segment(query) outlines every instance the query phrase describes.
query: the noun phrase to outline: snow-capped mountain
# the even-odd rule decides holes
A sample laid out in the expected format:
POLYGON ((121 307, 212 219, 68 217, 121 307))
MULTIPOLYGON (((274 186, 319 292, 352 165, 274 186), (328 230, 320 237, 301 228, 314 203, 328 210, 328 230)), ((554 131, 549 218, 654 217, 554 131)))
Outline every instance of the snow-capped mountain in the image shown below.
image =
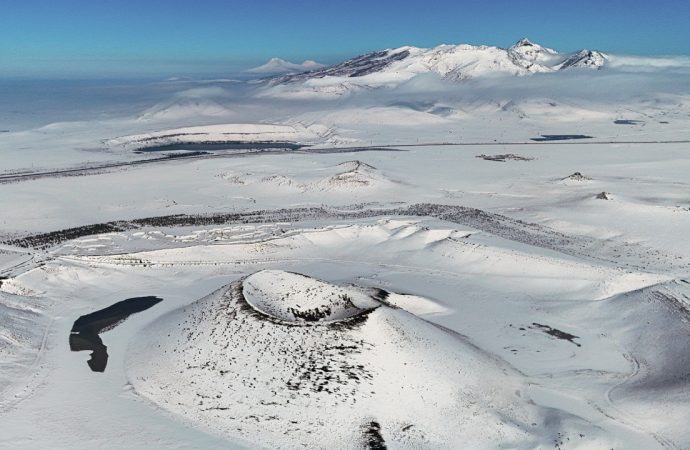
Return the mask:
POLYGON ((562 54, 523 38, 507 49, 493 46, 453 45, 440 45, 433 48, 403 47, 378 51, 356 57, 337 64, 313 70, 269 78, 269 85, 280 87, 273 92, 282 95, 303 95, 311 93, 339 95, 354 89, 371 88, 394 85, 422 74, 433 73, 446 80, 459 81, 473 78, 500 75, 521 76, 537 73, 544 73, 573 68, 601 68, 607 63, 607 55, 596 51, 582 50, 573 54, 562 54), (283 85, 293 85, 286 89, 283 85))
POLYGON ((570 56, 560 64, 558 65, 558 69, 561 70, 571 68, 588 68, 601 69, 606 63, 608 59, 607 55, 597 51, 586 50, 582 50, 570 56))
POLYGON ((312 60, 307 60, 299 64, 288 61, 278 58, 271 58, 268 62, 260 66, 248 70, 247 72, 265 74, 276 74, 295 73, 314 70, 324 67, 324 65, 312 60))
POLYGON ((507 50, 508 55, 515 64, 529 70, 534 67, 538 71, 549 71, 545 70, 556 61, 560 59, 558 52, 552 49, 543 47, 530 41, 526 38, 523 38, 507 50))

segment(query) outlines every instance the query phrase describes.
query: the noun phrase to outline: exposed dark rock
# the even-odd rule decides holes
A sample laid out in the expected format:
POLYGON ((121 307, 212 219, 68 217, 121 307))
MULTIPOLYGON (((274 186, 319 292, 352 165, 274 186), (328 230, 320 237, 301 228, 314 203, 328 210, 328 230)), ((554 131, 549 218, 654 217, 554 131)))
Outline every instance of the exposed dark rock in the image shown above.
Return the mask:
POLYGON ((606 192, 602 192, 596 195, 596 199, 607 200, 611 200, 611 194, 606 192))
POLYGON ((312 71, 271 78, 268 80, 273 84, 288 83, 302 81, 313 78, 321 78, 329 76, 340 77, 359 77, 380 71, 395 61, 399 61, 408 57, 410 53, 407 49, 397 52, 389 50, 370 53, 347 60, 341 63, 312 71))

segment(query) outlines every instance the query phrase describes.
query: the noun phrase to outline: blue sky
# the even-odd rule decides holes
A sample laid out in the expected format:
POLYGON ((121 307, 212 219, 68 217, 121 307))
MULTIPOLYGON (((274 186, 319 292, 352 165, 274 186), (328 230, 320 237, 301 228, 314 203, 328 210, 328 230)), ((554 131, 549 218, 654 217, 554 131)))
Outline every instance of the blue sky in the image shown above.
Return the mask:
POLYGON ((475 0, 319 1, 311 0, 0 0, 0 76, 15 75, 72 76, 136 74, 220 74, 255 65, 273 56, 300 61, 307 58, 330 62, 375 49, 405 45, 432 46, 442 43, 464 43, 508 46, 523 36, 565 52, 586 47, 617 53, 655 54, 690 54, 690 0, 659 0, 655 2, 635 0, 475 0))

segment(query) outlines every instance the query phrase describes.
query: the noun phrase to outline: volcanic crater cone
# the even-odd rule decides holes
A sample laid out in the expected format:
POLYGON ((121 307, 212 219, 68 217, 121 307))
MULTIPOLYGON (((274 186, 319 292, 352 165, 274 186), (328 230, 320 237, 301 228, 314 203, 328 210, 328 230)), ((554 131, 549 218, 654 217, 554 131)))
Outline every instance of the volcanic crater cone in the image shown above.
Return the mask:
POLYGON ((266 270, 254 274, 246 278, 243 283, 242 292, 244 298, 248 304, 258 311, 274 319, 292 323, 321 323, 339 321, 362 314, 381 305, 370 294, 363 290, 330 284, 299 274, 275 270, 266 270))
MULTIPOLYGON (((452 442, 461 442, 469 448, 491 448, 512 443, 518 446, 534 439, 534 424, 544 421, 543 412, 525 397, 521 375, 504 362, 474 345, 464 337, 387 303, 402 295, 371 288, 335 284, 288 272, 267 269, 230 284, 204 298, 158 319, 143 330, 130 348, 127 362, 129 379, 137 393, 164 408, 210 430, 271 448, 371 448, 372 435, 379 446, 419 448, 441 448, 452 442)), ((411 295, 409 302, 425 300, 411 295)))

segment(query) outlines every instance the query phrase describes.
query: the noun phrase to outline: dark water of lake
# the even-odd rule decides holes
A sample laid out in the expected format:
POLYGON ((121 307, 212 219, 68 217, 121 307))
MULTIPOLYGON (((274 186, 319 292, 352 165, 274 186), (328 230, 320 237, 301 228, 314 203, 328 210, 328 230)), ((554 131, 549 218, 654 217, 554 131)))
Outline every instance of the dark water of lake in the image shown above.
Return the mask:
POLYGON ((93 372, 104 372, 107 365, 108 358, 107 347, 98 334, 111 330, 127 319, 130 315, 144 311, 161 302, 163 299, 153 296, 131 298, 118 302, 106 308, 80 317, 74 322, 69 338, 70 350, 75 351, 92 351, 91 356, 87 363, 93 372))
POLYGON ((568 140, 585 139, 589 139, 593 136, 583 135, 574 134, 572 135, 541 135, 541 137, 531 138, 532 141, 542 142, 545 141, 555 141, 568 140))

